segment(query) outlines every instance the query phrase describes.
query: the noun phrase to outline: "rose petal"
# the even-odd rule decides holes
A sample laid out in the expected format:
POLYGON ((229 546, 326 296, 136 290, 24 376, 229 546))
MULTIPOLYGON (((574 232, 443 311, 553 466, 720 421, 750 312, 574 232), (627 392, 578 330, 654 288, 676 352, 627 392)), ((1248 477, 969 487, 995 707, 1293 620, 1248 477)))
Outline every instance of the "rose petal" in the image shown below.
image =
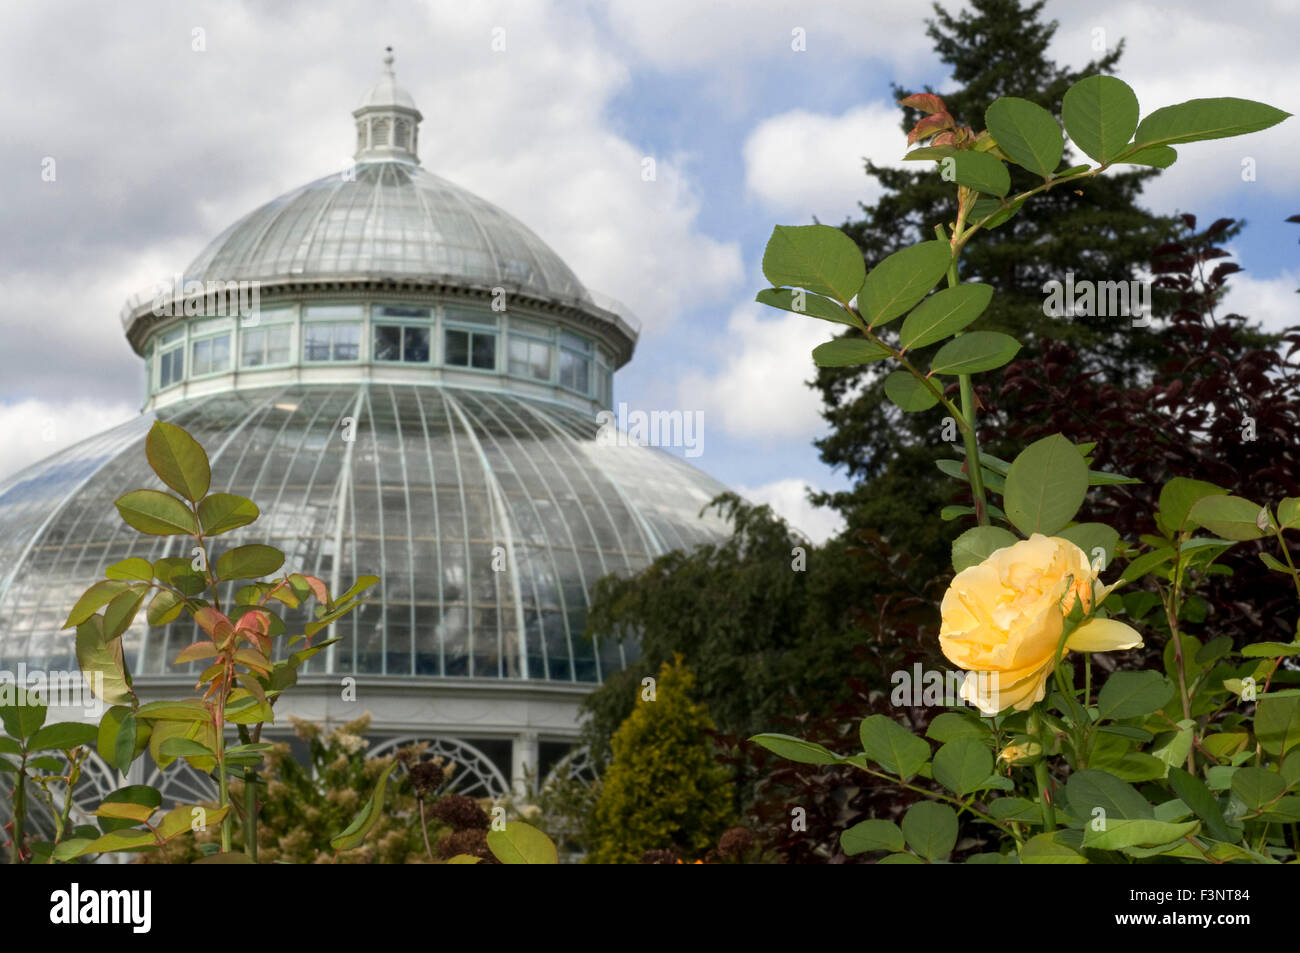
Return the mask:
POLYGON ((1143 642, 1141 635, 1130 626, 1112 619, 1094 618, 1080 625, 1070 636, 1067 641, 1067 648, 1074 651, 1087 652, 1100 652, 1131 649, 1141 646, 1143 642))

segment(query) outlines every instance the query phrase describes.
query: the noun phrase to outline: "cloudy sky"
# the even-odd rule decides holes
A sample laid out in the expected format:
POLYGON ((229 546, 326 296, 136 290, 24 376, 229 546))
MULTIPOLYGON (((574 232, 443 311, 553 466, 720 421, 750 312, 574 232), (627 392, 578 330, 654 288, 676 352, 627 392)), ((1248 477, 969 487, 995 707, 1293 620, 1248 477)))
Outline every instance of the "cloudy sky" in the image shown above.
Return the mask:
MULTIPOLYGON (((878 195, 861 161, 895 162, 905 148, 888 85, 949 87, 923 30, 931 5, 913 0, 801 3, 772 0, 637 0, 525 2, 102 3, 53 1, 0 7, 0 208, 0 477, 138 412, 144 372, 122 335, 117 313, 127 296, 184 267, 223 227, 270 198, 346 165, 353 145, 352 107, 378 76, 383 46, 395 46, 397 75, 425 114, 420 140, 423 165, 510 210, 552 245, 590 287, 625 301, 645 324, 636 359, 617 376, 616 399, 635 407, 704 411, 704 454, 690 461, 821 538, 835 521, 804 503, 805 487, 841 487, 843 478, 820 463, 810 441, 822 432, 808 351, 829 336, 826 324, 754 305, 764 244, 774 224, 840 223, 878 195), (641 177, 645 157, 655 159, 656 180, 641 177), (792 49, 796 29, 806 35, 806 50, 792 49)), ((1135 88, 1145 111, 1198 96, 1233 95, 1300 112, 1300 77, 1294 67, 1300 0, 1260 0, 1229 22, 1222 2, 1163 3, 1106 0, 1093 4, 1048 2, 1047 15, 1061 21, 1051 55, 1071 67, 1090 60, 1095 40, 1127 43, 1119 75, 1135 88)), ((1300 119, 1247 138, 1195 144, 1146 193, 1152 210, 1247 218, 1251 224, 1232 249, 1243 266, 1228 304, 1274 328, 1300 322, 1300 227, 1282 221, 1300 210, 1300 119), (1246 157, 1256 159, 1256 180, 1241 180, 1246 157)))

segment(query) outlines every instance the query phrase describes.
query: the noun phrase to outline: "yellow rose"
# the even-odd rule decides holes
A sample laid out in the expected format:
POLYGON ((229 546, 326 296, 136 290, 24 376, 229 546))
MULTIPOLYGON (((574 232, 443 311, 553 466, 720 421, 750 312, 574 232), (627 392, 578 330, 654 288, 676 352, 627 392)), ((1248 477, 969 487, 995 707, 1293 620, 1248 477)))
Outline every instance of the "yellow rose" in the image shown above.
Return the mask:
MULTIPOLYGON (((994 552, 981 563, 957 573, 942 601, 941 650, 954 665, 982 675, 964 680, 961 696, 989 716, 1011 707, 1024 711, 1043 698, 1066 616, 1078 598, 1089 613, 1106 593, 1082 549, 1067 540, 1034 534, 1029 538, 994 552)), ((1132 627, 1111 619, 1093 618, 1082 623, 1069 637, 1065 650, 1092 652, 1135 648, 1142 644, 1141 636, 1132 627)))

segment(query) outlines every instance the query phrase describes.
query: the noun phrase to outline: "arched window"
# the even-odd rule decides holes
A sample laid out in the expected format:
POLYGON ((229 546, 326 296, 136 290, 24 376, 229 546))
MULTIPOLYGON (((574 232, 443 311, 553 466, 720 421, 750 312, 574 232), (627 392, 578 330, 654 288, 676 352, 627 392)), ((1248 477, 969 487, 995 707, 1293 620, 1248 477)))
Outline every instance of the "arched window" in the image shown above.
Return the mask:
POLYGON ((400 119, 396 121, 394 143, 396 147, 405 149, 409 147, 409 128, 410 124, 405 120, 400 119))
POLYGON ((372 128, 372 141, 373 146, 385 146, 389 145, 390 127, 388 119, 379 119, 374 121, 372 128))

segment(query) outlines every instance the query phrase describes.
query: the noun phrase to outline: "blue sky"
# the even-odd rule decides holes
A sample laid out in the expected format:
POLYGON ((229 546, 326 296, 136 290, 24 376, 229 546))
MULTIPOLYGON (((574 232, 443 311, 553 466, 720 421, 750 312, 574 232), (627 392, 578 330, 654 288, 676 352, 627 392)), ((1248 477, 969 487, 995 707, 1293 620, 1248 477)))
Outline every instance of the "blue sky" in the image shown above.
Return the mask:
MULTIPOLYGON (((780 511, 817 538, 833 529, 834 520, 802 503, 803 488, 843 486, 810 445, 822 429, 809 379, 811 346, 830 337, 827 325, 755 306, 763 247, 774 223, 841 222, 878 193, 861 171, 862 156, 894 163, 904 150, 889 83, 946 88, 947 77, 923 32, 929 3, 629 2, 239 4, 235 3, 10 4, 0 16, 0 94, 8 124, 0 147, 4 216, 0 262, 0 477, 138 411, 141 366, 123 340, 116 313, 127 295, 184 266, 226 225, 275 195, 344 166, 351 149, 351 108, 377 76, 383 46, 395 46, 397 75, 423 109, 422 164, 507 208, 551 244, 591 287, 626 302, 646 325, 636 357, 616 378, 616 399, 637 408, 704 411, 705 453, 690 462, 780 511), (41 162, 53 156, 58 180, 42 181, 41 162), (643 158, 655 158, 656 180, 642 181, 643 158), (790 48, 795 29, 806 33, 806 51, 790 48)), ((1265 0, 1239 20, 1224 20, 1222 3, 1048 3, 1046 13, 1061 22, 1051 53, 1058 62, 1078 67, 1094 55, 1093 42, 1127 41, 1119 75, 1136 89, 1144 111, 1199 96, 1233 95, 1300 112, 1300 79, 1293 68, 1300 2, 1265 0)), ((1300 119, 1244 139, 1192 144, 1146 195, 1153 210, 1246 218, 1250 226, 1232 248, 1247 272, 1234 276, 1229 305, 1274 327, 1300 322, 1300 227, 1281 220, 1300 211, 1300 119), (1256 180, 1241 180, 1244 157, 1256 160, 1256 180)))

